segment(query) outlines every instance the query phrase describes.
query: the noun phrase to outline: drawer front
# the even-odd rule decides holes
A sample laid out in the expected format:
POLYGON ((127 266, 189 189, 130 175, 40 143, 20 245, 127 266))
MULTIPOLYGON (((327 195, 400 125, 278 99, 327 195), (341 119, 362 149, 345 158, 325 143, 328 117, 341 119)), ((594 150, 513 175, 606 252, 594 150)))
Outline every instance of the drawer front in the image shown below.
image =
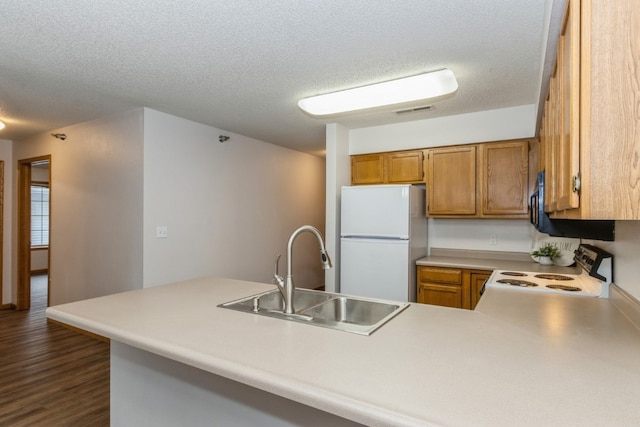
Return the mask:
POLYGON ((455 285, 442 285, 430 284, 428 285, 420 285, 418 289, 418 301, 419 303, 458 308, 464 308, 463 304, 462 287, 455 285))
POLYGON ((461 285, 462 281, 462 270, 458 269, 444 268, 424 267, 420 267, 418 273, 420 282, 430 282, 461 285))

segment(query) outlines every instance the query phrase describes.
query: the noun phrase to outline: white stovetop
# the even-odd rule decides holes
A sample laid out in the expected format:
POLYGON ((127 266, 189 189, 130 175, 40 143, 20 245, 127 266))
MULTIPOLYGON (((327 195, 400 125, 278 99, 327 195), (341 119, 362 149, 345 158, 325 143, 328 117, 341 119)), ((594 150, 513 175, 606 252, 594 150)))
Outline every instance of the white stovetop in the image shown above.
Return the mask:
POLYGON ((414 304, 369 337, 218 308, 217 304, 269 289, 269 285, 218 278, 205 278, 78 302, 47 309, 47 315, 51 318, 368 425, 509 426, 636 425, 640 419, 640 332, 606 299, 557 296, 488 289, 475 311, 414 304))
POLYGON ((564 274, 516 271, 524 276, 513 276, 508 274, 512 271, 495 270, 491 275, 486 282, 486 286, 497 288, 517 290, 524 292, 543 293, 547 293, 571 296, 599 297, 602 295, 606 297, 608 293, 603 282, 590 276, 587 272, 583 271, 579 274, 564 274), (512 285, 508 283, 499 283, 500 280, 523 282, 532 283, 537 286, 522 286, 512 285), (546 285, 554 285, 566 286, 572 288, 579 288, 579 290, 569 291, 560 289, 550 288, 546 285), (570 280, 554 280, 538 277, 538 276, 570 278, 570 280))

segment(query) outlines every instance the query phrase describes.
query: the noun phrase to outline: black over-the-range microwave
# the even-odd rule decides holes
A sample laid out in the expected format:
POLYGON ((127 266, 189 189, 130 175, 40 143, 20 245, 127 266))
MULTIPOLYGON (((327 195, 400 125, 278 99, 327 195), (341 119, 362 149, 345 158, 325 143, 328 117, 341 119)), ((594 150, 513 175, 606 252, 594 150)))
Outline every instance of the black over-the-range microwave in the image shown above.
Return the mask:
POLYGON ((581 220, 559 219, 551 219, 544 210, 544 172, 539 172, 537 178, 537 189, 530 198, 530 219, 533 226, 539 231, 551 235, 549 236, 580 238, 607 241, 613 241, 615 234, 615 220, 581 220))

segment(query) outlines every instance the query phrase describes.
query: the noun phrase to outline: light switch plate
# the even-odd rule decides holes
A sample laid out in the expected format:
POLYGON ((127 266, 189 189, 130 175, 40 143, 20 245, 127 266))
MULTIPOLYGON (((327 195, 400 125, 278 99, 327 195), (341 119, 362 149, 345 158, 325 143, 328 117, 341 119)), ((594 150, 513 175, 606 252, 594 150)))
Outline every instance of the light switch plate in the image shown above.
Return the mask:
POLYGON ((168 230, 167 226, 157 226, 156 229, 156 237, 159 238, 167 238, 168 236, 168 230))

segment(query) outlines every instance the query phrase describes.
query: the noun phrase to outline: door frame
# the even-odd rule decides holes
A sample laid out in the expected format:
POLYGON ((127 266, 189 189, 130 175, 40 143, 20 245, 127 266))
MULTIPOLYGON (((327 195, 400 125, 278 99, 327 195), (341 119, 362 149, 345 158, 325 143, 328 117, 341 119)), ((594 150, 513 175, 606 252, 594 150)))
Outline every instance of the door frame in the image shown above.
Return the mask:
MULTIPOLYGON (((17 273, 18 279, 16 305, 16 310, 26 310, 30 308, 31 304, 31 176, 32 164, 38 162, 49 161, 49 188, 50 192, 49 203, 49 221, 51 225, 51 168, 52 164, 51 159, 51 155, 46 155, 20 160, 18 162, 18 195, 17 193, 18 213, 17 227, 18 233, 17 273)), ((49 307, 51 267, 50 263, 51 257, 51 238, 49 242, 48 261, 47 305, 49 307)))
POLYGON ((5 170, 4 166, 5 164, 4 160, 0 160, 0 309, 12 308, 11 304, 4 305, 3 300, 3 287, 4 283, 3 279, 4 273, 4 204, 4 174, 5 170))

